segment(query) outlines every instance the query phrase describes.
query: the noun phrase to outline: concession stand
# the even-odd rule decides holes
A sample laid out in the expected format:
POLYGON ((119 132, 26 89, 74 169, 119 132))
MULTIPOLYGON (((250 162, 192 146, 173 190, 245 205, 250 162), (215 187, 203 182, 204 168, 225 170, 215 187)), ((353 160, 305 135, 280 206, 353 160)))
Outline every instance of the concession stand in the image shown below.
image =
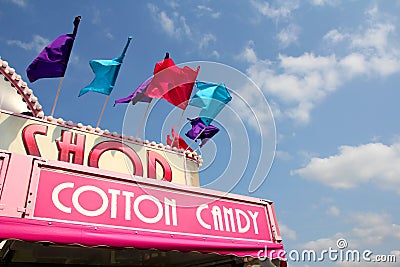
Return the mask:
POLYGON ((114 133, 104 130, 44 115, 42 108, 33 92, 9 64, 0 58, 0 134, 0 266, 228 266, 286 266, 283 246, 272 201, 200 188, 198 170, 202 160, 197 153, 114 133))

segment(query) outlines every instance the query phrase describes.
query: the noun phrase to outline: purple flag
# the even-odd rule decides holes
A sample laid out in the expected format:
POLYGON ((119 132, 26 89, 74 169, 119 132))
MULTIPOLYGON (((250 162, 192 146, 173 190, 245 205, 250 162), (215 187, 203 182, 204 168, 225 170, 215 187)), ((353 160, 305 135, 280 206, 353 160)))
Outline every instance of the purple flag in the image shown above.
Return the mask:
POLYGON ((76 35, 78 27, 81 17, 79 16, 74 19, 74 30, 72 34, 68 34, 62 35, 58 37, 45 47, 40 53, 27 68, 27 75, 30 82, 33 82, 39 79, 44 78, 51 78, 64 77, 70 55, 76 35))
POLYGON ((198 139, 202 140, 202 146, 220 130, 216 127, 211 125, 206 126, 200 117, 198 117, 194 119, 189 119, 192 126, 192 129, 187 132, 185 135, 191 139, 196 141, 198 139))
POLYGON ((152 80, 152 78, 149 78, 149 79, 142 83, 127 97, 115 100, 114 105, 115 107, 115 104, 123 103, 127 103, 132 102, 132 104, 136 104, 138 102, 145 102, 150 103, 152 100, 153 99, 149 97, 144 94, 145 91, 152 80))

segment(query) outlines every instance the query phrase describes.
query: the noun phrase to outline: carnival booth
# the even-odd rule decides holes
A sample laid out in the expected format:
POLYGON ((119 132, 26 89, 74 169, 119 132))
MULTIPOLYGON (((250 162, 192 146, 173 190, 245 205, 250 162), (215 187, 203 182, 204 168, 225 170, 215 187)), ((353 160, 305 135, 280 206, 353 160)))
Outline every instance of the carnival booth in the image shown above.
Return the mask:
POLYGON ((0 95, 1 99, 0 134, 0 266, 76 266, 80 265, 111 266, 286 266, 282 242, 273 205, 271 201, 200 188, 198 169, 202 158, 194 152, 126 136, 45 115, 34 93, 6 61, 0 59, 0 95))

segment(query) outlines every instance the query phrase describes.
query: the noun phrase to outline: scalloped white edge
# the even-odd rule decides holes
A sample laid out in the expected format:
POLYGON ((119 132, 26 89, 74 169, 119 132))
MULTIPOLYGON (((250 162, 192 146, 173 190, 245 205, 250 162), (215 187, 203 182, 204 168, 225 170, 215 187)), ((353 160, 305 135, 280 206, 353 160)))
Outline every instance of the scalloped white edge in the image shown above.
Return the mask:
MULTIPOLYGON (((8 62, 0 58, 0 67, 4 69, 5 73, 9 75, 11 79, 15 81, 20 88, 21 90, 24 94, 34 106, 34 107, 38 113, 35 117, 42 118, 41 114, 45 115, 44 114, 42 109, 42 105, 39 104, 38 99, 33 93, 33 90, 29 88, 28 87, 26 82, 22 80, 22 76, 16 73, 14 68, 10 67, 8 62)), ((21 96, 21 100, 24 100, 23 96, 21 96)), ((26 107, 29 109, 29 106, 26 107)))

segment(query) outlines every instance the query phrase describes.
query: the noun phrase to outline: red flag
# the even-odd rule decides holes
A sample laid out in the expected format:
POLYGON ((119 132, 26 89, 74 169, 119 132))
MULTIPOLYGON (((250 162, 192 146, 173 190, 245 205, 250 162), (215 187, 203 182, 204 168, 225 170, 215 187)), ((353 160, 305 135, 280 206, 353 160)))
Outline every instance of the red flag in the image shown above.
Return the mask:
POLYGON ((194 83, 196 80, 200 67, 194 70, 187 66, 181 68, 175 65, 174 61, 169 58, 168 52, 164 60, 155 63, 154 76, 152 80, 144 94, 151 98, 163 98, 172 104, 182 109, 186 109, 193 89, 194 83))
POLYGON ((167 136, 167 145, 170 145, 171 147, 175 147, 179 149, 189 150, 189 151, 193 152, 193 151, 184 140, 180 135, 175 132, 175 127, 173 127, 171 131, 172 139, 171 138, 169 134, 167 136))
POLYGON ((156 63, 155 65, 153 74, 155 74, 169 67, 175 66, 175 65, 174 61, 170 58, 169 57, 169 53, 167 53, 165 58, 162 60, 156 63))

